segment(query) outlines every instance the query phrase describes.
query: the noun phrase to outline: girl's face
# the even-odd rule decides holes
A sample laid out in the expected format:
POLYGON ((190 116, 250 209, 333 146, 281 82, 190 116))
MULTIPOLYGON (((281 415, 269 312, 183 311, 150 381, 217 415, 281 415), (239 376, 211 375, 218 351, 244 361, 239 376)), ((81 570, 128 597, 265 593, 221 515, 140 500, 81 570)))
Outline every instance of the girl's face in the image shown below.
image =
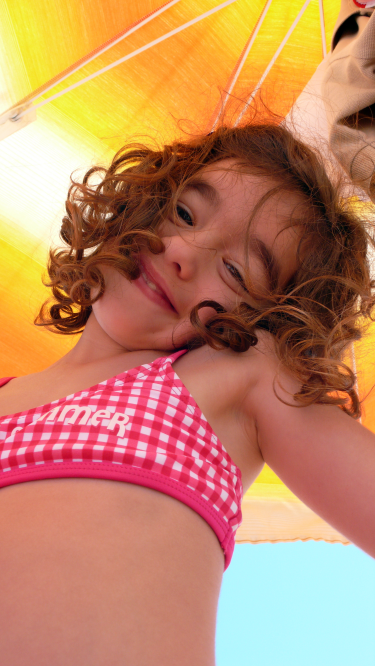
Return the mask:
MULTIPOLYGON (((297 233, 294 228, 285 228, 294 207, 301 202, 297 195, 282 193, 269 198, 252 221, 248 234, 249 220, 255 206, 262 196, 278 183, 269 178, 239 173, 230 169, 235 167, 235 160, 224 160, 201 170, 180 196, 177 207, 178 220, 167 219, 162 223, 159 232, 165 246, 164 253, 155 255, 144 249, 140 256, 141 276, 131 283, 114 269, 101 267, 106 283, 105 293, 93 306, 93 313, 104 334, 126 350, 152 349, 169 350, 182 347, 195 334, 189 318, 192 308, 204 299, 216 300, 230 312, 242 300, 257 307, 244 285, 245 270, 248 265, 248 275, 254 288, 266 296, 272 284, 282 288, 296 269, 297 233)), ((199 311, 203 321, 213 314, 213 309, 205 308, 199 311)))

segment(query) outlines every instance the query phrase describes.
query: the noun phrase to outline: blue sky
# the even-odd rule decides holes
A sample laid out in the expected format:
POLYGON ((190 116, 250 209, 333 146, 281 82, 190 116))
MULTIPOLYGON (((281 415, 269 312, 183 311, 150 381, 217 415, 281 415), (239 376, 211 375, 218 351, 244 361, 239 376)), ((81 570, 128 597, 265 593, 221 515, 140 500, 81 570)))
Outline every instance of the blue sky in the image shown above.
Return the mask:
POLYGON ((356 547, 310 541, 273 544, 241 544, 236 546, 232 562, 225 574, 219 605, 217 635, 217 666, 375 666, 375 561, 356 547))

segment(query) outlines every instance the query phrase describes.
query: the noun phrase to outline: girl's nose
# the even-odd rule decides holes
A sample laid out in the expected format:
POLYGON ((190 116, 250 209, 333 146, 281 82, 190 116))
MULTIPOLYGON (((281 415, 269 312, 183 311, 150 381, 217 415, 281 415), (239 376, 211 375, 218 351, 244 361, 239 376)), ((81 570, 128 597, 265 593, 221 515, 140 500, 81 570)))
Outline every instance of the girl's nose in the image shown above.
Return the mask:
POLYGON ((205 248, 197 245, 196 241, 187 240, 179 235, 163 238, 165 249, 164 255, 166 263, 172 270, 174 274, 182 280, 188 281, 198 276, 201 272, 203 268, 208 266, 212 252, 205 248))

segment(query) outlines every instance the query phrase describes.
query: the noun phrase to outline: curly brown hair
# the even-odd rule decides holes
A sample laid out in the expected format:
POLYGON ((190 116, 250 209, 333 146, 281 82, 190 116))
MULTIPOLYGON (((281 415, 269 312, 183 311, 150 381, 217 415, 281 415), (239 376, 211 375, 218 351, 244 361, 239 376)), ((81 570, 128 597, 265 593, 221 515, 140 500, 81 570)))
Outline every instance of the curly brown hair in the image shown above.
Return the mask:
POLYGON ((47 286, 52 287, 53 301, 43 304, 35 323, 59 333, 72 334, 82 331, 91 312, 91 306, 103 293, 106 285, 99 264, 114 267, 131 281, 139 276, 138 256, 142 246, 154 253, 163 252, 163 244, 158 235, 159 224, 174 210, 180 192, 201 168, 232 157, 240 171, 272 178, 272 183, 280 183, 262 198, 253 211, 252 218, 269 197, 280 191, 298 194, 303 204, 293 211, 290 224, 299 228, 298 268, 281 293, 273 289, 265 300, 257 297, 257 308, 242 303, 229 313, 213 300, 200 303, 191 311, 191 321, 196 333, 187 344, 192 348, 206 343, 215 349, 227 347, 241 353, 257 343, 257 328, 265 328, 274 335, 278 357, 302 383, 302 388, 294 397, 301 406, 315 402, 338 405, 356 418, 360 413, 360 404, 355 385, 355 375, 342 359, 349 345, 360 338, 371 315, 375 301, 368 257, 369 246, 374 244, 368 223, 350 209, 350 204, 339 197, 337 188, 330 182, 320 157, 278 123, 254 123, 236 128, 222 126, 205 136, 195 137, 156 149, 133 143, 120 150, 108 168, 92 167, 80 182, 71 181, 60 236, 68 247, 50 250, 47 286), (204 325, 199 317, 199 309, 211 306, 216 311, 204 325), (90 294, 92 287, 99 287, 94 299, 90 294))

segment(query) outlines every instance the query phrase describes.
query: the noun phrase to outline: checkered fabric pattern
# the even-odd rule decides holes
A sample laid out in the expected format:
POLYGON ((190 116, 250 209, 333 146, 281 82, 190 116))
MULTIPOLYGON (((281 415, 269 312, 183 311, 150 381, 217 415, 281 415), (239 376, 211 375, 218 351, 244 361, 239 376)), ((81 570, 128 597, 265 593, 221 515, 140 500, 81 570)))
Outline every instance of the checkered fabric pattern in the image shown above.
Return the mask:
POLYGON ((216 436, 196 403, 172 368, 172 363, 185 351, 181 351, 127 371, 87 389, 25 412, 0 418, 0 487, 32 480, 61 477, 83 477, 109 479, 133 483, 155 489, 183 502, 202 516, 214 530, 223 549, 227 567, 234 549, 234 534, 241 521, 242 484, 240 471, 233 462, 216 436))

